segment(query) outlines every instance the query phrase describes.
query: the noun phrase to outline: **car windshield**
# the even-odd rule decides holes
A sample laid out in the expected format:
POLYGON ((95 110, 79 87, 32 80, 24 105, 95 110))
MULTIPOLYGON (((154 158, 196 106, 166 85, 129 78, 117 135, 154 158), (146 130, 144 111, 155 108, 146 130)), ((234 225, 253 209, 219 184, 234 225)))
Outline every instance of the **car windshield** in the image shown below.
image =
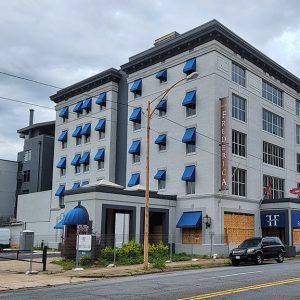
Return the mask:
POLYGON ((260 239, 247 239, 249 240, 245 240, 241 245, 240 243, 239 248, 244 248, 255 247, 259 246, 259 245, 261 241, 260 239))

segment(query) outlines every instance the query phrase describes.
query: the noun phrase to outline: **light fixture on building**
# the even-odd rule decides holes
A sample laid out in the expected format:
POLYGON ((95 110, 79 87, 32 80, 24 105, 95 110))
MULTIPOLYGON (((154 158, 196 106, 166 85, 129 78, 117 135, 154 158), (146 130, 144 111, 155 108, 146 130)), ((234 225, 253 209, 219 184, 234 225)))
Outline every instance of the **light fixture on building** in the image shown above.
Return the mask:
POLYGON ((204 218, 203 216, 203 222, 206 226, 206 228, 210 228, 211 224, 211 217, 210 217, 206 214, 204 218))

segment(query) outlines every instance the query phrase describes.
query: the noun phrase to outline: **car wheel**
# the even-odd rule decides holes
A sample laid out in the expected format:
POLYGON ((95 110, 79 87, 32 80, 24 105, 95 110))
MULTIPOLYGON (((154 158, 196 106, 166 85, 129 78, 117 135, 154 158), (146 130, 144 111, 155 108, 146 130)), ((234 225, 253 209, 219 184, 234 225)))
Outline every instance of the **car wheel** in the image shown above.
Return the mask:
POLYGON ((276 260, 278 263, 283 263, 284 259, 283 253, 281 252, 280 251, 276 260))
POLYGON ((258 253, 256 256, 255 260, 255 264, 257 265, 261 265, 263 261, 263 256, 262 255, 258 253))
POLYGON ((234 260, 232 260, 232 265, 235 266, 239 266, 240 265, 240 261, 234 260))

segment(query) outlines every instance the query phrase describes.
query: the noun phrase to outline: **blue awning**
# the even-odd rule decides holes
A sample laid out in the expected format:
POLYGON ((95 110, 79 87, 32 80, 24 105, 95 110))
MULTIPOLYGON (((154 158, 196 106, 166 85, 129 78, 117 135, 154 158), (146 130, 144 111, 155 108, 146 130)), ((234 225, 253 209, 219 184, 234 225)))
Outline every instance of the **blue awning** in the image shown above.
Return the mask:
POLYGON ((99 95, 96 101, 96 104, 103 106, 106 106, 106 92, 104 92, 100 94, 99 95))
POLYGON ((87 125, 86 123, 82 129, 81 134, 82 135, 89 136, 91 131, 91 125, 89 122, 87 125))
POLYGON ((71 162, 71 165, 76 166, 80 165, 81 154, 80 156, 80 154, 76 154, 71 162))
POLYGON ((65 169, 66 167, 66 157, 62 157, 58 163, 56 167, 61 169, 65 169))
POLYGON ((78 206, 69 211, 65 216, 64 221, 64 225, 88 225, 89 223, 89 216, 87 211, 83 206, 79 205, 78 206))
POLYGON ((155 144, 166 144, 166 134, 160 134, 155 141, 155 144))
POLYGON ((195 182, 195 165, 190 165, 192 166, 186 166, 184 172, 182 176, 182 180, 185 181, 190 181, 195 182))
POLYGON ((292 211, 292 227, 295 228, 300 228, 300 211, 292 211))
POLYGON ((85 165, 89 164, 90 154, 90 152, 84 152, 80 160, 80 164, 84 164, 85 165))
POLYGON ((89 184, 89 181, 85 180, 87 181, 83 181, 81 186, 85 186, 89 184))
POLYGON ((187 128, 183 137, 182 140, 183 143, 188 143, 195 142, 196 140, 196 128, 192 127, 194 128, 187 128))
POLYGON ((161 100, 160 101, 156 107, 156 109, 162 111, 166 111, 167 109, 167 101, 163 99, 161 100))
POLYGON ((287 226, 286 222, 285 213, 281 211, 281 212, 274 210, 272 211, 262 211, 261 214, 261 228, 283 228, 287 226))
POLYGON ((73 110, 73 112, 81 112, 82 111, 83 101, 78 101, 73 110))
POLYGON ((64 229, 64 218, 61 218, 63 219, 59 221, 54 227, 54 229, 64 229))
POLYGON ((82 126, 77 126, 72 135, 72 137, 80 137, 81 135, 82 126))
POLYGON ((130 89, 130 92, 135 93, 141 93, 142 87, 142 79, 138 79, 140 80, 136 80, 133 84, 130 89))
POLYGON ((167 69, 162 69, 164 70, 160 70, 156 75, 156 78, 162 80, 166 80, 167 78, 167 69))
POLYGON ((72 191, 73 190, 80 188, 80 182, 75 182, 72 187, 72 191))
POLYGON ((65 108, 62 108, 59 114, 59 117, 66 118, 68 118, 68 107, 63 107, 65 108))
POLYGON ((97 153, 94 158, 95 161, 104 161, 105 155, 105 149, 99 149, 97 152, 97 153))
POLYGON ((135 142, 134 140, 128 152, 131 154, 140 154, 140 140, 136 140, 135 142))
POLYGON ((202 212, 198 211, 196 212, 183 212, 183 213, 178 222, 176 226, 178 228, 201 228, 202 226, 202 212))
POLYGON ((65 142, 67 142, 68 132, 69 131, 62 131, 58 138, 58 141, 65 142))
POLYGON ((196 104, 196 92, 194 89, 193 91, 187 92, 184 99, 182 103, 183 106, 195 106, 196 104))
POLYGON ((82 107, 82 109, 91 110, 92 102, 92 98, 90 98, 92 97, 88 98, 85 100, 84 101, 82 107))
POLYGON ((128 183, 128 187, 131 187, 139 184, 140 182, 140 175, 139 173, 135 173, 134 175, 133 173, 128 183))
POLYGON ((105 129, 106 119, 100 119, 98 123, 95 128, 96 132, 97 131, 105 132, 105 129))
POLYGON ((55 196, 59 197, 63 196, 65 189, 65 185, 59 185, 59 186, 55 194, 55 196))
POLYGON ((183 69, 183 72, 188 75, 196 71, 196 58, 192 58, 192 59, 187 60, 183 69))
POLYGON ((154 179, 159 180, 165 180, 166 178, 166 170, 158 170, 154 177, 154 179))
POLYGON ((136 124, 136 122, 140 123, 141 121, 141 108, 135 108, 132 113, 129 119, 129 121, 135 122, 136 124))

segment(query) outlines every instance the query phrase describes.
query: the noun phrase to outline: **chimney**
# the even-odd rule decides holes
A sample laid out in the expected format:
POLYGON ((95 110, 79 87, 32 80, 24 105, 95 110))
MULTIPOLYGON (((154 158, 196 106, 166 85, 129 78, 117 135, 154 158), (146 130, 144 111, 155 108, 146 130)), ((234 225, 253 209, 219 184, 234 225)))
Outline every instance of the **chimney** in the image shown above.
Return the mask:
POLYGON ((29 125, 29 126, 33 125, 34 115, 34 110, 32 109, 30 109, 29 125))

